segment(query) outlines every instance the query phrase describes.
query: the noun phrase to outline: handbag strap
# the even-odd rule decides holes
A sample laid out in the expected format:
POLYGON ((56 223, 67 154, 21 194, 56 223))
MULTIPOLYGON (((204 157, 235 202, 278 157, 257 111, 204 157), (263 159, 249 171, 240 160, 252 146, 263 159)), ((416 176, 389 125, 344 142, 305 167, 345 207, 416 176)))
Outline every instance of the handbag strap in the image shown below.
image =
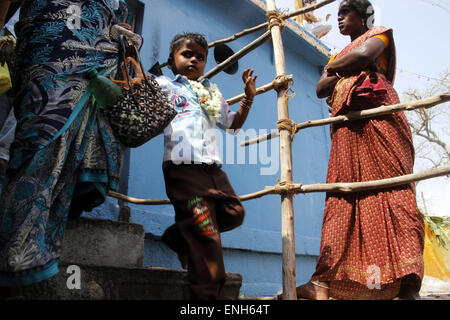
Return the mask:
POLYGON ((126 53, 125 55, 126 50, 125 43, 125 37, 124 35, 120 35, 120 40, 121 50, 120 50, 123 63, 124 63, 125 74, 126 76, 126 80, 131 91, 131 93, 133 89, 131 85, 129 71, 128 73, 128 68, 126 58, 126 53))
MULTIPOLYGON (((128 71, 128 57, 126 57, 126 52, 125 37, 124 35, 120 35, 121 55, 125 65, 125 73, 127 82, 130 88, 132 88, 130 78, 131 78, 128 71)), ((131 46, 134 48, 135 54, 140 70, 135 69, 144 76, 143 77, 143 78, 147 85, 150 86, 149 77, 144 71, 144 67, 143 67, 141 58, 139 52, 135 46, 131 46)), ((136 69, 136 64, 135 67, 136 69)))
POLYGON ((137 62, 138 62, 141 69, 141 71, 143 75, 144 80, 150 87, 150 83, 148 79, 149 79, 149 75, 147 75, 144 71, 144 67, 143 67, 140 55, 136 47, 134 46, 133 46, 135 50, 136 54, 137 62))

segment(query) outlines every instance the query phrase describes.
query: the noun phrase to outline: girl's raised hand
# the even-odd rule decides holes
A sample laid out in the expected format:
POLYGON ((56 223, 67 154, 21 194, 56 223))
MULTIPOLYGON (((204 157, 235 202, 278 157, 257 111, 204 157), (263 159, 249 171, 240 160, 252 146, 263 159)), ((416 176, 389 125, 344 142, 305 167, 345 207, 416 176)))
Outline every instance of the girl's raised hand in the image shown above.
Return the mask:
POLYGON ((248 99, 253 100, 253 99, 256 94, 256 89, 255 82, 257 78, 257 74, 253 77, 254 70, 249 68, 244 71, 242 75, 242 79, 244 83, 244 89, 245 95, 248 99))

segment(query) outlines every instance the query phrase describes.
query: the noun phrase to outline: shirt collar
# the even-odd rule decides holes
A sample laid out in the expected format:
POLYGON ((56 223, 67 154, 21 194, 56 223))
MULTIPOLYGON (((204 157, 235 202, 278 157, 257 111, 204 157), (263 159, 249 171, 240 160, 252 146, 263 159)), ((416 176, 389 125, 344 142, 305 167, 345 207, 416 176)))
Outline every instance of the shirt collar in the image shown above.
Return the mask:
MULTIPOLYGON (((188 81, 187 77, 179 74, 178 73, 172 81, 174 82, 183 83, 187 83, 188 81)), ((201 81, 201 83, 206 87, 210 87, 211 83, 209 79, 206 78, 201 81)))

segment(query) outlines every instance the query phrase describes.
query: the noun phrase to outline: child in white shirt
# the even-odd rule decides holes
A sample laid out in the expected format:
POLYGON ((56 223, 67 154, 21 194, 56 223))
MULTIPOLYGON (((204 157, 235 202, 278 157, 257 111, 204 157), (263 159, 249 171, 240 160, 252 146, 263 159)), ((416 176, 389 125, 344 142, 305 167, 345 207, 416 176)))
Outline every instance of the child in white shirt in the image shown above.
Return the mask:
POLYGON ((202 35, 194 33, 186 33, 177 36, 172 40, 168 65, 176 77, 172 80, 163 76, 156 79, 178 111, 178 115, 164 131, 164 156, 163 169, 167 194, 175 209, 175 224, 169 227, 163 235, 162 241, 178 254, 183 267, 187 264, 192 299, 217 299, 225 281, 225 270, 223 259, 220 232, 232 230, 242 224, 244 216, 244 209, 228 180, 227 176, 221 169, 221 161, 215 139, 215 125, 223 129, 239 130, 245 122, 256 92, 255 83, 256 77, 251 69, 247 69, 243 73, 245 95, 237 112, 230 111, 228 106, 217 87, 206 79, 200 83, 196 81, 202 76, 206 65, 208 49, 208 44, 202 35))

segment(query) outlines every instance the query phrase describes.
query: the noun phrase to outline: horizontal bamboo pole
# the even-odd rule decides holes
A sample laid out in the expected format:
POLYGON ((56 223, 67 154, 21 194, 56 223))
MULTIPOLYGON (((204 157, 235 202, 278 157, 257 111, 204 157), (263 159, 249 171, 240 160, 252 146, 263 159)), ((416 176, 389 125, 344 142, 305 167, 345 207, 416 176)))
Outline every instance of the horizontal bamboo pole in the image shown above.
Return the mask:
POLYGON ((266 134, 260 136, 252 139, 242 141, 240 144, 241 147, 243 147, 251 145, 256 143, 260 143, 264 141, 273 139, 274 138, 279 137, 279 131, 273 131, 273 132, 266 134))
MULTIPOLYGON (((377 189, 389 188, 414 182, 438 177, 441 176, 450 175, 450 166, 440 168, 432 169, 417 173, 387 179, 363 182, 351 183, 316 184, 307 185, 295 184, 289 185, 290 190, 297 194, 302 193, 327 192, 344 193, 359 192, 377 189)), ((142 205, 164 205, 171 204, 170 200, 166 199, 153 200, 149 199, 140 199, 127 196, 110 190, 107 195, 127 202, 142 205)), ((239 197, 241 201, 246 201, 260 198, 267 195, 280 193, 280 191, 285 191, 287 190, 286 186, 269 186, 263 190, 248 194, 239 197)))
POLYGON ((108 196, 131 203, 135 204, 144 205, 166 205, 171 204, 170 200, 168 199, 154 199, 156 200, 150 199, 141 199, 132 197, 110 190, 108 192, 108 196))
POLYGON ((387 179, 352 183, 341 183, 319 184, 307 185, 303 186, 299 185, 295 186, 296 190, 296 193, 331 192, 340 193, 347 193, 369 191, 379 189, 385 189, 412 183, 418 181, 429 179, 441 176, 450 175, 450 166, 427 170, 422 172, 405 175, 387 179))
MULTIPOLYGON (((450 92, 415 101, 410 101, 398 104, 387 106, 383 106, 376 108, 358 111, 349 112, 348 114, 339 116, 316 120, 310 120, 302 123, 296 124, 296 133, 302 129, 313 127, 352 121, 379 116, 385 115, 401 111, 410 111, 422 108, 427 109, 446 102, 450 101, 450 92)), ((255 143, 259 143, 263 141, 278 137, 279 133, 278 131, 259 136, 253 139, 243 141, 239 144, 242 146, 248 146, 255 143)))
POLYGON ((310 5, 294 11, 283 16, 284 19, 291 18, 298 15, 303 14, 308 12, 313 11, 331 3, 337 1, 335 0, 325 0, 314 4, 310 5))
MULTIPOLYGON (((258 25, 241 31, 229 37, 209 43, 209 47, 213 47, 222 44, 230 42, 249 34, 268 28, 268 22, 265 22, 258 25)), ((285 15, 283 15, 283 19, 286 19, 315 10, 337 0, 326 0, 321 2, 311 5, 305 7, 301 9, 297 10, 285 15)))
POLYGON ((246 201, 262 197, 266 195, 289 191, 296 194, 303 193, 325 192, 344 193, 360 192, 373 190, 390 188, 411 183, 418 181, 429 179, 441 176, 450 175, 450 166, 432 169, 417 173, 386 179, 362 182, 344 183, 316 184, 306 185, 296 184, 292 184, 288 186, 271 186, 267 187, 263 190, 240 197, 241 201, 246 201))
MULTIPOLYGON (((276 88, 278 86, 277 85, 274 80, 272 82, 262 86, 256 89, 256 95, 258 95, 267 92, 276 88)), ((238 95, 227 100, 228 105, 232 105, 241 101, 245 94, 243 93, 239 95, 238 95)), ((287 75, 286 78, 289 81, 293 80, 293 76, 291 75, 287 75)))
POLYGON ((208 45, 210 48, 215 46, 233 41, 244 36, 258 31, 267 29, 268 23, 266 22, 251 28, 245 29, 227 38, 226 38, 209 43, 208 45))
POLYGON ((252 42, 247 45, 237 52, 221 63, 217 65, 212 69, 198 79, 199 83, 206 78, 210 79, 211 78, 219 73, 228 67, 233 64, 241 58, 267 41, 267 40, 271 38, 271 34, 269 30, 252 42))

